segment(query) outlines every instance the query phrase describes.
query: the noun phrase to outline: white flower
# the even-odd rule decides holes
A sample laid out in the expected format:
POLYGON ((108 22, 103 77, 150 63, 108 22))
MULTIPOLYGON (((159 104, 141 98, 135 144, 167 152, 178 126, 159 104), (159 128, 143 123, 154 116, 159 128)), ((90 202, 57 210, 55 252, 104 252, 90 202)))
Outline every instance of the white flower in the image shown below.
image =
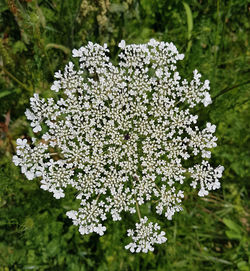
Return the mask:
POLYGON ((94 231, 100 235, 101 237, 103 235, 106 230, 106 227, 101 225, 102 224, 98 224, 98 226, 94 228, 94 231))
POLYGON ((42 130, 41 126, 38 124, 33 128, 34 133, 36 133, 42 130))
POLYGON ((123 40, 122 39, 118 46, 119 47, 122 49, 124 49, 126 45, 125 41, 123 40))
POLYGON ((166 190, 166 185, 162 185, 160 193, 155 189, 154 191, 155 195, 160 196, 160 199, 156 207, 156 213, 160 214, 165 213, 165 217, 169 220, 172 220, 172 216, 173 216, 175 212, 178 212, 182 210, 182 207, 180 206, 181 200, 181 198, 184 198, 184 195, 182 190, 180 190, 177 194, 175 191, 175 187, 172 188, 168 190, 166 190))
POLYGON ((35 116, 28 108, 25 113, 26 116, 28 120, 34 120, 35 118, 35 116))
POLYGON ((23 160, 18 157, 19 156, 14 155, 12 160, 17 167, 21 162, 23 160))
POLYGON ((53 192, 55 198, 58 199, 59 199, 65 196, 65 195, 62 189, 56 190, 56 188, 53 192))
POLYGON ((216 126, 211 124, 212 123, 207 123, 206 125, 206 129, 209 131, 207 132, 214 133, 216 129, 216 126))
POLYGON ((156 76, 160 78, 162 78, 160 77, 164 74, 163 73, 162 69, 157 69, 156 72, 156 76))
POLYGON ((18 138, 16 142, 19 148, 24 148, 25 147, 27 143, 27 139, 23 139, 23 140, 19 138, 18 138))
MULTIPOLYGON (((60 81, 54 81, 53 85, 51 86, 51 90, 55 90, 53 91, 58 92, 60 89, 61 88, 60 81)), ((56 78, 58 78, 58 74, 56 74, 56 78)))
POLYGON ((222 166, 220 166, 216 168, 215 171, 215 175, 217 178, 221 178, 222 176, 223 170, 224 172, 224 167, 222 166))
POLYGON ((157 223, 153 224, 152 222, 147 223, 148 219, 149 218, 145 217, 141 219, 140 218, 140 223, 136 223, 136 229, 134 230, 129 229, 127 232, 128 232, 128 237, 129 235, 132 239, 134 241, 125 246, 125 248, 130 250, 133 254, 134 252, 138 253, 141 252, 146 253, 149 251, 154 251, 154 244, 161 244, 167 241, 167 239, 165 236, 165 232, 161 231, 159 233, 160 227, 157 223))
POLYGON ((54 74, 54 77, 60 79, 63 77, 63 76, 60 70, 54 74))
POLYGON ((79 50, 73 49, 72 54, 73 57, 81 57, 82 56, 82 52, 80 48, 79 50))
POLYGON ((31 180, 35 178, 35 176, 34 172, 29 171, 28 170, 25 174, 28 180, 31 180))
POLYGON ((77 212, 75 211, 69 211, 65 214, 70 218, 72 219, 76 219, 77 215, 77 212))
POLYGON ((196 187, 198 182, 200 183, 200 190, 198 194, 198 195, 202 197, 206 195, 208 195, 208 191, 218 189, 220 188, 220 184, 219 180, 222 176, 222 172, 224 171, 224 167, 220 166, 215 169, 212 168, 208 162, 203 160, 201 164, 196 165, 193 167, 188 169, 191 174, 191 176, 194 180, 191 184, 191 186, 196 187))
MULTIPOLYGON (((115 221, 122 220, 123 212, 136 213, 140 216, 140 206, 152 200, 157 203, 152 205, 157 214, 163 215, 170 221, 174 214, 182 210, 181 204, 184 198, 185 185, 189 180, 191 187, 198 190, 198 196, 205 196, 212 190, 220 188, 220 180, 224 169, 221 165, 214 169, 207 161, 211 156, 211 148, 216 147, 215 126, 208 122, 203 130, 198 127, 198 116, 192 114, 192 108, 199 104, 206 106, 211 103, 209 81, 201 82, 201 76, 196 69, 193 73, 193 79, 189 82, 178 73, 177 62, 185 56, 180 54, 173 43, 161 42, 151 39, 147 44, 127 44, 123 39, 120 43, 119 66, 114 66, 109 58, 109 51, 106 44, 102 46, 91 42, 77 50, 72 51, 73 57, 78 58, 79 70, 75 68, 73 62, 69 62, 63 71, 57 71, 51 89, 59 93, 60 98, 41 98, 36 93, 30 100, 30 107, 25 113, 36 136, 30 143, 27 139, 17 139, 17 150, 12 162, 21 167, 21 171, 30 180, 39 177, 42 189, 50 191, 57 200, 65 196, 65 188, 69 186, 76 190, 75 198, 79 205, 78 210, 69 210, 66 214, 79 229, 80 234, 96 233, 102 236, 106 229, 105 220, 110 217, 115 221), (194 155, 196 161, 203 161, 196 164, 192 163, 194 155)), ((136 224, 136 230, 128 230, 128 234, 133 240, 125 247, 132 252, 146 252, 154 250, 154 245, 166 242, 165 234, 157 223, 153 224, 145 217, 136 224)))
POLYGON ((205 92, 205 96, 202 102, 206 108, 209 104, 213 103, 212 102, 211 97, 209 93, 207 92, 205 92))

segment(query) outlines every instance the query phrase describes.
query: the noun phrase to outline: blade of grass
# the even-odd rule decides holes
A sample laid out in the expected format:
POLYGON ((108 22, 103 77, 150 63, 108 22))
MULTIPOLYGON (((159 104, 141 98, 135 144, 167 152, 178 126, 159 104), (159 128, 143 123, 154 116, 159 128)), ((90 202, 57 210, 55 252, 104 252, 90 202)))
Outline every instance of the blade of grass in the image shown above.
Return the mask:
POLYGON ((183 5, 185 9, 187 20, 187 33, 188 43, 187 50, 185 51, 189 52, 191 48, 192 42, 191 40, 193 27, 193 19, 192 12, 189 6, 186 2, 183 2, 183 5))
POLYGON ((12 74, 1 65, 0 64, 0 69, 2 69, 4 73, 8 76, 14 81, 17 83, 23 88, 30 92, 31 90, 32 92, 32 89, 23 83, 19 80, 12 74))
POLYGON ((70 54, 71 50, 70 52, 70 49, 64 46, 59 44, 50 43, 46 45, 45 48, 47 50, 51 48, 53 48, 61 50, 67 55, 70 54))
POLYGON ((205 255, 201 253, 193 251, 192 253, 194 256, 198 256, 200 257, 196 259, 198 260, 202 260, 200 259, 202 258, 209 261, 216 262, 228 265, 233 265, 233 263, 229 261, 212 256, 206 255, 205 255))

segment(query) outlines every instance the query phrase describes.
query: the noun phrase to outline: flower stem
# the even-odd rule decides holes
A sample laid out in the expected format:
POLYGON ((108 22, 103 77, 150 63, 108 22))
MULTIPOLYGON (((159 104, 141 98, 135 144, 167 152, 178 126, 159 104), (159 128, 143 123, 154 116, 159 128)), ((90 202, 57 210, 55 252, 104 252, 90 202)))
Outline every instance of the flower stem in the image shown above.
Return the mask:
POLYGON ((141 215, 138 202, 137 201, 136 199, 136 208, 139 219, 141 220, 141 215))
POLYGON ((30 92, 31 91, 32 91, 31 89, 19 80, 12 74, 1 65, 0 66, 0 67, 7 76, 8 76, 17 83, 23 88, 30 92))

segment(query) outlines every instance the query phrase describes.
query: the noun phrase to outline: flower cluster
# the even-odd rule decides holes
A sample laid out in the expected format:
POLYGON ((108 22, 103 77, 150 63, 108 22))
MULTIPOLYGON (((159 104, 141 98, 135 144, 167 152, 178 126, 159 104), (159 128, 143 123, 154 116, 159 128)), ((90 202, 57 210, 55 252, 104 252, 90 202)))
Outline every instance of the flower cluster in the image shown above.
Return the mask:
POLYGON ((157 244, 161 244, 167 241, 167 239, 165 236, 165 231, 161 231, 158 235, 157 231, 159 231, 160 227, 157 223, 153 224, 152 222, 147 223, 148 219, 149 218, 145 217, 140 219, 140 223, 136 223, 136 229, 135 231, 130 229, 126 232, 128 232, 128 236, 131 236, 134 242, 129 243, 125 248, 130 250, 132 253, 135 252, 142 252, 146 253, 149 251, 154 251, 154 247, 152 246, 156 243, 157 244))
POLYGON ((184 54, 179 54, 173 43, 161 42, 152 39, 146 44, 138 44, 126 45, 125 40, 118 43, 121 50, 119 57, 120 61, 118 66, 113 65, 108 56, 109 52, 107 45, 101 46, 90 42, 85 46, 73 51, 73 57, 79 60, 78 71, 71 61, 63 71, 56 72, 51 90, 58 92, 57 99, 50 98, 46 100, 36 94, 30 100, 31 108, 26 111, 26 116, 31 122, 31 126, 38 139, 32 138, 32 142, 22 139, 17 139, 17 154, 13 158, 13 162, 19 166, 28 179, 41 178, 41 189, 51 191, 56 199, 63 197, 67 186, 73 187, 77 192, 76 199, 80 201, 80 209, 67 211, 67 216, 73 220, 74 225, 78 225, 81 234, 97 233, 102 236, 105 230, 104 221, 110 217, 114 221, 121 220, 122 212, 137 213, 141 222, 136 224, 135 231, 129 229, 128 234, 134 241, 125 247, 132 252, 147 252, 153 250, 153 245, 165 242, 164 232, 158 233, 159 226, 147 221, 147 217, 140 218, 140 206, 149 201, 155 202, 155 212, 171 220, 175 212, 182 211, 181 203, 184 197, 184 191, 179 188, 189 183, 194 188, 198 188, 200 196, 206 196, 209 191, 220 188, 219 179, 222 175, 223 167, 212 168, 208 161, 211 155, 210 149, 216 146, 215 126, 208 122, 203 130, 197 126, 198 116, 191 113, 192 108, 200 103, 206 106, 212 102, 209 93, 209 81, 201 82, 199 73, 195 69, 191 83, 181 77, 177 70, 176 63, 184 58, 184 54))

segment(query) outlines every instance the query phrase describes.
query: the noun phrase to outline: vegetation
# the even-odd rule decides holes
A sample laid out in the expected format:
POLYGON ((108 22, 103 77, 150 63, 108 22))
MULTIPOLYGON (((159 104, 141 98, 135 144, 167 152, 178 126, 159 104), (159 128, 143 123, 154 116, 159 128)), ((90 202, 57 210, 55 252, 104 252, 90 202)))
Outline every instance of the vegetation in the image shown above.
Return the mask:
POLYGON ((2 0, 0 4, 0 179, 0 270, 118 270, 250 270, 249 232, 250 228, 249 212, 250 144, 250 86, 249 15, 250 6, 248 0, 220 0, 214 1, 192 0, 184 2, 180 0, 70 0, 66 1, 54 0, 2 0), (75 192, 70 190, 64 199, 57 200, 50 194, 40 189, 38 181, 29 182, 12 162, 16 137, 31 137, 33 132, 24 116, 24 112, 29 103, 29 99, 35 91, 45 97, 51 96, 50 88, 54 72, 63 68, 71 58, 71 50, 85 44, 89 41, 108 44, 113 55, 117 56, 119 40, 124 39, 128 43, 146 43, 150 38, 174 42, 180 52, 186 54, 180 68, 185 77, 191 76, 195 67, 203 74, 203 78, 211 81, 211 95, 214 102, 206 108, 196 108, 201 122, 210 121, 217 125, 218 147, 213 150, 212 161, 215 165, 222 164, 225 168, 221 189, 202 199, 192 192, 186 195, 183 212, 174 216, 173 222, 157 216, 167 233, 168 243, 158 246, 153 253, 133 255, 124 249, 126 232, 124 224, 130 225, 130 216, 125 216, 122 222, 107 223, 107 232, 100 238, 96 235, 82 236, 65 214, 68 209, 74 207, 70 195, 75 192))

